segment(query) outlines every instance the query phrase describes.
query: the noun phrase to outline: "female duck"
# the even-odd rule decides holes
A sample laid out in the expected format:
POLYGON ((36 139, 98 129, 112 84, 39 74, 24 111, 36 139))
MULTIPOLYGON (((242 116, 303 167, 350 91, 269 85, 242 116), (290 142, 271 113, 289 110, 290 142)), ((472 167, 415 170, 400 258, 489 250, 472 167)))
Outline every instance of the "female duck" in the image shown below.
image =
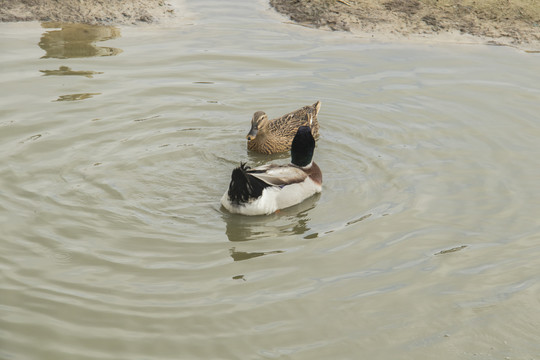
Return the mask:
POLYGON ((252 169, 243 163, 232 171, 230 186, 221 199, 221 203, 229 212, 247 215, 256 215, 271 214, 280 209, 286 208, 297 204, 317 193, 322 191, 322 172, 316 163, 312 161, 315 145, 315 141, 309 127, 302 125, 298 130, 292 142, 291 153, 291 164, 283 165, 269 164, 252 169))
POLYGON ((247 145, 249 150, 252 150, 266 154, 270 154, 288 151, 291 147, 292 140, 300 126, 309 126, 315 139, 319 138, 319 126, 317 118, 321 105, 319 100, 314 105, 307 106, 287 114, 277 119, 269 120, 266 114, 262 111, 258 111, 254 113, 251 123, 251 129, 246 137, 248 141, 247 145))

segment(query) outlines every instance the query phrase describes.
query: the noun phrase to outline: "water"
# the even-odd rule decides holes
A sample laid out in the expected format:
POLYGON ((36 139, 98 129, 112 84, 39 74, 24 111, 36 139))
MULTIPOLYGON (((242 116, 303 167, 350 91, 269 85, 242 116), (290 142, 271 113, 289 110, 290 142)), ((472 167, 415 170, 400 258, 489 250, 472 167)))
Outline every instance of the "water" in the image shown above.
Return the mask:
POLYGON ((540 239, 540 141, 540 79, 539 56, 505 47, 380 43, 348 34, 319 31, 290 24, 259 2, 186 1, 189 14, 177 24, 117 28, 1 23, 0 169, 1 269, 0 296, 0 359, 432 359, 539 359, 540 239), (267 157, 246 152, 245 138, 252 113, 259 109, 274 117, 321 99, 321 136, 314 156, 324 175, 323 193, 271 217, 230 216, 218 203, 228 184, 230 172, 241 160, 256 165, 271 161, 287 163, 288 154, 267 157))

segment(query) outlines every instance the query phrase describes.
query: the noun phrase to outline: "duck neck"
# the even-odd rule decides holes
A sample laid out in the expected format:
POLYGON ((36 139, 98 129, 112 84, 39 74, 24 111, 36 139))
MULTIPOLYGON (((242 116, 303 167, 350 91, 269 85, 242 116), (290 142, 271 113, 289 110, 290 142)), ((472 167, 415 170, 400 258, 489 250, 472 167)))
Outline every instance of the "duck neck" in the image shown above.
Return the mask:
POLYGON ((292 164, 302 168, 308 168, 312 166, 313 151, 301 152, 294 152, 294 150, 291 154, 291 162, 292 164))
POLYGON ((263 132, 259 131, 258 131, 256 136, 255 139, 249 140, 248 143, 250 149, 254 150, 260 150, 264 147, 266 139, 266 137, 263 132))
POLYGON ((302 170, 306 170, 306 171, 312 168, 313 164, 313 161, 310 162, 310 163, 305 166, 301 166, 294 164, 292 165, 294 165, 302 169, 302 170))

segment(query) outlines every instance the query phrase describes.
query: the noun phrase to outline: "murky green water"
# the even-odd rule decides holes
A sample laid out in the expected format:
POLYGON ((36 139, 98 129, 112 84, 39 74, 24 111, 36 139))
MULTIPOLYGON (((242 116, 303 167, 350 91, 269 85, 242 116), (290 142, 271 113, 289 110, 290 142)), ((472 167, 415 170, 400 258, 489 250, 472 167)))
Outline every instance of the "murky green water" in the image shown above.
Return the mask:
POLYGON ((0 359, 386 359, 540 359, 540 220, 540 56, 502 47, 374 43, 348 34, 317 31, 285 23, 262 2, 204 0, 185 2, 191 16, 169 27, 90 27, 31 24, 0 24, 1 67, 0 108, 0 249, 0 359), (287 162, 287 155, 268 157, 247 153, 245 139, 252 113, 259 109, 276 116, 321 99, 321 137, 314 157, 324 172, 323 194, 268 218, 232 216, 220 208, 219 199, 227 187, 231 169, 239 163, 287 162))

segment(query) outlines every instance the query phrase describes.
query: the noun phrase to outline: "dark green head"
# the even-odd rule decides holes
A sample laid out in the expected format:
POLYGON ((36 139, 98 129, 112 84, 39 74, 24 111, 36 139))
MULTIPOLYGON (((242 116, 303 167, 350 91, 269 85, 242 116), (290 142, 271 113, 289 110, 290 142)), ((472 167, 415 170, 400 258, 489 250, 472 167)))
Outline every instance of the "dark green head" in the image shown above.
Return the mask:
POLYGON ((315 141, 311 133, 310 127, 306 126, 299 127, 295 136, 292 142, 291 151, 291 163, 295 165, 300 167, 304 167, 310 164, 312 160, 314 152, 315 145, 315 141))

